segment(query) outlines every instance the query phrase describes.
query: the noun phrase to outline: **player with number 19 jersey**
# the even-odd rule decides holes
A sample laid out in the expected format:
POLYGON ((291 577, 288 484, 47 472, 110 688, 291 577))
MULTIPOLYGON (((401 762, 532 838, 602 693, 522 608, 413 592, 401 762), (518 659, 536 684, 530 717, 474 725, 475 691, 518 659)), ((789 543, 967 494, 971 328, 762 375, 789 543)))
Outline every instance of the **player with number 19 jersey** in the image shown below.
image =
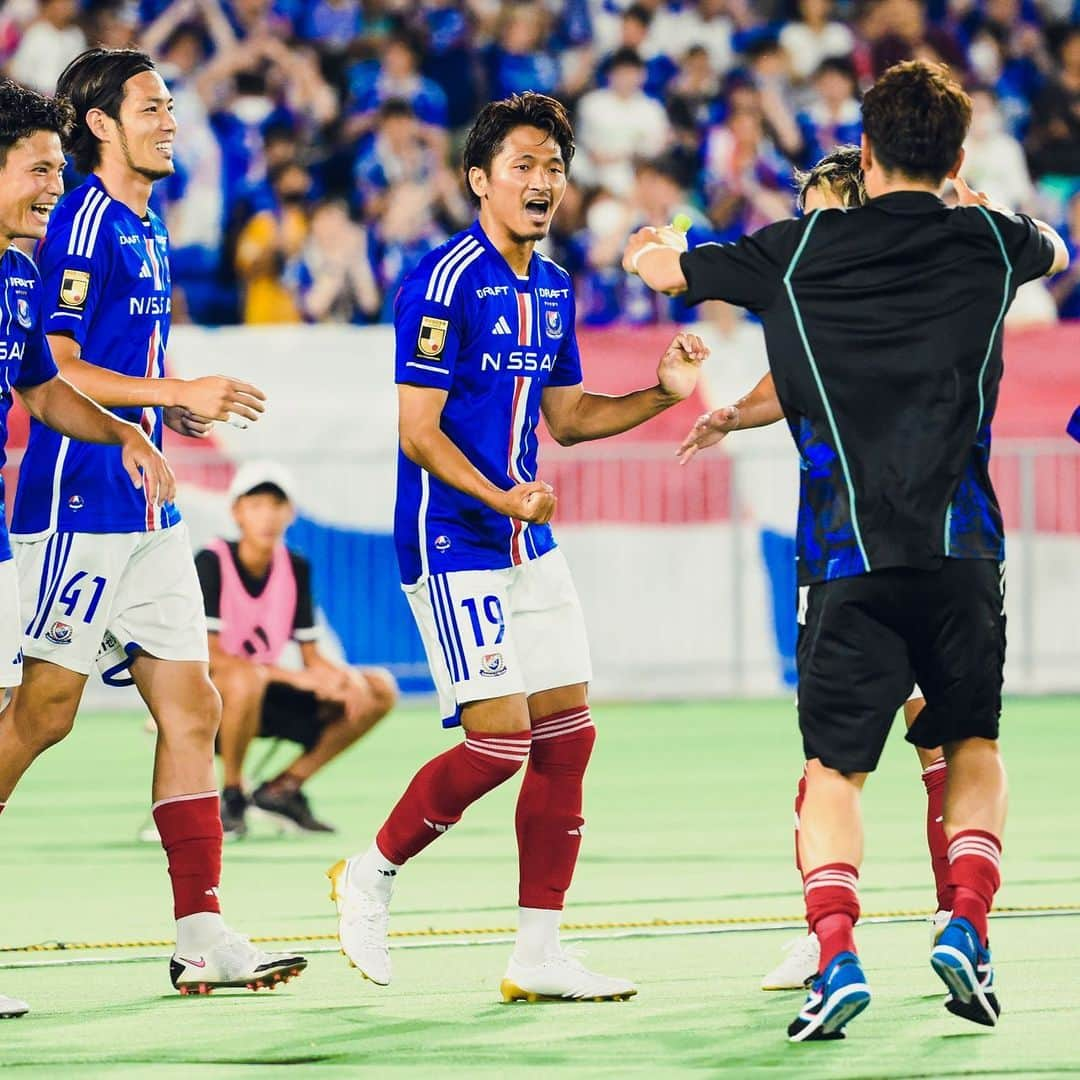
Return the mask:
MULTIPOLYGON (((171 316, 168 236, 163 222, 149 209, 145 220, 120 201, 111 198, 95 174, 67 195, 55 210, 36 254, 43 281, 45 333, 73 336, 89 361, 124 375, 146 378, 162 377, 171 316)), ((133 488, 122 467, 120 447, 72 441, 33 419, 15 504, 12 532, 23 540, 38 540, 55 532, 116 533, 148 532, 175 525, 181 518, 174 504, 154 507, 143 492, 133 488)), ((120 418, 141 424, 159 451, 163 445, 161 408, 114 408, 120 418)))
MULTIPOLYGON (((575 309, 570 275, 554 262, 534 252, 527 279, 516 276, 477 222, 428 255, 404 282, 395 307, 397 381, 449 391, 442 415, 442 429, 480 472, 502 489, 536 479, 540 398, 546 386, 573 386, 583 381, 575 330, 575 309)), ((403 583, 409 585, 428 575, 463 570, 498 570, 537 558, 556 547, 550 526, 526 523, 506 516, 432 476, 399 450, 395 537, 403 583)))

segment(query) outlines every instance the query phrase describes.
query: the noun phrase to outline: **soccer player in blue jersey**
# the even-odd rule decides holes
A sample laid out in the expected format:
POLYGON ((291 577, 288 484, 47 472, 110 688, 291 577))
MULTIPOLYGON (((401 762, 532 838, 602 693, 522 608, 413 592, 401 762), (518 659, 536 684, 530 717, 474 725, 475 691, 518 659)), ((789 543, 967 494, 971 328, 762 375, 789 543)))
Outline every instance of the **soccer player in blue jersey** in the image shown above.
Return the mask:
MULTIPOLYGON (((119 446, 119 460, 130 482, 142 489, 145 481, 156 498, 172 498, 174 482, 167 464, 139 427, 106 412, 59 376, 46 340, 41 317, 42 292, 40 276, 32 260, 15 246, 15 239, 40 239, 44 234, 48 217, 63 191, 62 171, 65 165, 61 141, 71 125, 71 109, 66 105, 5 80, 0 83, 0 294, 4 299, 0 314, 0 469, 6 462, 7 418, 15 391, 36 420, 70 437, 119 446)), ((15 688, 21 680, 23 661, 18 579, 7 531, 3 479, 0 475, 0 688, 15 688)), ((0 994, 0 1018, 18 1017, 29 1011, 25 1002, 0 994)))
POLYGON ((596 736, 586 694, 591 675, 588 645, 576 590, 549 526, 557 495, 537 474, 537 428, 541 414, 555 440, 564 445, 610 436, 643 423, 692 392, 707 349, 695 335, 678 333, 658 363, 657 385, 616 398, 584 392, 576 335, 574 299, 570 274, 533 249, 546 235, 562 196, 575 144, 564 107, 550 97, 530 92, 486 105, 468 136, 463 163, 479 220, 426 257, 402 285, 395 311, 400 447, 395 533, 403 586, 421 632, 446 726, 463 726, 465 739, 420 769, 366 853, 340 862, 330 871, 343 951, 365 976, 381 986, 391 981, 387 933, 392 886, 403 864, 457 822, 470 804, 526 766, 516 812, 519 859, 519 935, 501 988, 504 1000, 614 1000, 637 992, 631 981, 591 973, 560 948, 558 924, 582 839, 582 780, 596 736))
MULTIPOLYGON (((104 641, 115 641, 132 657, 131 674, 158 727, 153 783, 154 816, 169 862, 178 945, 169 970, 173 984, 183 993, 233 986, 257 988, 298 974, 307 963, 300 957, 264 954, 224 925, 218 899, 222 834, 212 752, 222 704, 209 676, 205 617, 186 529, 174 505, 147 486, 135 489, 126 477, 118 450, 68 438, 34 420, 21 470, 12 528, 19 574, 25 663, 22 687, 0 720, 0 800, 6 800, 35 756, 70 732, 89 672, 104 641)), ((187 383, 162 378, 170 318, 168 235, 148 206, 153 182, 172 173, 172 143, 176 129, 167 88, 148 57, 132 50, 92 49, 75 58, 59 79, 58 95, 69 99, 76 115, 67 147, 88 179, 58 204, 39 249, 44 329, 60 372, 97 402, 139 426, 160 448, 164 413, 181 429, 202 430, 206 420, 259 416, 262 392, 224 376, 187 383)))

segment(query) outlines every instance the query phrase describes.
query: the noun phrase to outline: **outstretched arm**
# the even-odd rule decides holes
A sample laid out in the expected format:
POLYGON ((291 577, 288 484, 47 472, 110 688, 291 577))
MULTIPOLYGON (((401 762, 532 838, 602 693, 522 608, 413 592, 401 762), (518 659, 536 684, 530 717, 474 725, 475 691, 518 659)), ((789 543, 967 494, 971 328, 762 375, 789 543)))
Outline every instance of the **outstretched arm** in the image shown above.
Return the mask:
POLYGON ((608 437, 636 427, 690 395, 696 385, 702 362, 710 352, 698 335, 679 333, 673 340, 663 355, 657 368, 658 382, 656 386, 616 397, 585 392, 581 383, 573 386, 549 386, 542 392, 541 405, 546 423, 553 437, 563 446, 608 437))
POLYGON ((152 502, 158 505, 172 501, 175 495, 175 479, 165 459, 149 441, 139 427, 120 419, 102 408, 59 375, 42 383, 18 389, 19 396, 33 417, 61 434, 80 441, 121 446, 123 465, 136 488, 146 487, 152 502))
POLYGON ((783 413, 775 389, 772 373, 765 375, 748 394, 739 399, 734 405, 725 406, 699 417, 677 452, 681 464, 685 464, 699 451, 722 441, 728 433, 738 429, 748 429, 770 425, 782 419, 783 413))
POLYGON ((74 386, 99 404, 108 407, 180 407, 205 420, 231 421, 235 414, 237 425, 246 427, 248 421, 255 421, 264 410, 265 393, 251 384, 220 375, 188 380, 172 378, 149 378, 126 376, 82 359, 79 343, 67 334, 49 334, 48 339, 54 360, 62 375, 74 386))
POLYGON ((537 524, 546 524, 554 513, 556 498, 550 485, 537 481, 519 484, 508 490, 501 489, 480 472, 441 428, 441 416, 448 395, 447 391, 432 387, 399 383, 399 438, 402 451, 407 458, 443 482, 477 499, 500 514, 537 524))

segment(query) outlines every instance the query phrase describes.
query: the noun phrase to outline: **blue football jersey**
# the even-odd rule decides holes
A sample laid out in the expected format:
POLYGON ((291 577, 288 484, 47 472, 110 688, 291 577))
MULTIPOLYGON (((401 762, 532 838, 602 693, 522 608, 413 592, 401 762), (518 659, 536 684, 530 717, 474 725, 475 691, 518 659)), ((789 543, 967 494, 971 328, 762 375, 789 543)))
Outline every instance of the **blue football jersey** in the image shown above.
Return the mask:
MULTIPOLYGON (((12 389, 36 386, 52 378, 58 373, 42 328, 41 307, 41 280, 33 261, 12 245, 0 259, 0 294, 3 298, 3 306, 0 310, 0 469, 6 463, 7 419, 12 402, 12 389)), ((6 502, 3 478, 0 474, 0 563, 12 557, 6 525, 6 502)))
MULTIPOLYGON (((403 283, 395 304, 396 382, 440 388, 449 392, 440 423, 444 432, 483 475, 504 490, 537 478, 537 428, 542 390, 547 386, 572 386, 582 382, 571 277, 559 265, 534 252, 526 279, 517 277, 477 223, 427 255, 403 283)), ((469 569, 502 569, 539 556, 556 546, 549 527, 512 520, 432 476, 399 452, 395 522, 395 539, 403 583, 411 584, 430 574, 469 569)))
MULTIPOLYGON (((171 308, 168 237, 164 224, 151 210, 143 220, 126 205, 109 197, 98 177, 92 174, 84 184, 67 194, 52 213, 45 238, 37 249, 43 292, 42 312, 44 332, 69 334, 81 345, 82 359, 125 375, 148 378, 163 377, 171 308)), ((172 504, 154 508, 142 490, 134 488, 122 465, 120 446, 84 443, 64 437, 33 420, 15 502, 12 533, 30 539, 56 532, 119 533, 150 531, 176 524, 180 515, 172 504)), ((141 425, 158 448, 162 446, 162 410, 158 408, 115 408, 114 414, 141 425)))

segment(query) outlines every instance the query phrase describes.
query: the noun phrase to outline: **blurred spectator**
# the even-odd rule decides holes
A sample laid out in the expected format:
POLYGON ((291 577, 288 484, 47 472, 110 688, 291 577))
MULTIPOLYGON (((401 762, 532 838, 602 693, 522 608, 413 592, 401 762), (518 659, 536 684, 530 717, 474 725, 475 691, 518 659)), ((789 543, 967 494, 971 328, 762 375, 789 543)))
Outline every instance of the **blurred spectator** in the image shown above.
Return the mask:
POLYGON ((544 47, 544 43, 549 20, 545 9, 538 3, 511 4, 504 9, 497 42, 487 50, 486 62, 489 99, 498 99, 528 90, 549 94, 557 94, 561 81, 561 71, 558 59, 544 47))
POLYGON ((372 247, 372 260, 384 298, 379 321, 392 322, 394 300, 404 276, 415 268, 423 257, 446 239, 446 234, 439 226, 432 211, 431 195, 424 185, 408 181, 396 184, 389 193, 385 210, 374 231, 372 247))
POLYGON ((1005 130, 1003 118, 992 91, 984 87, 971 90, 973 109, 971 128, 964 146, 965 156, 962 174, 972 188, 988 192, 994 200, 1014 209, 1034 214, 1036 197, 1021 144, 1005 130))
POLYGON ((431 129, 421 123, 411 105, 402 100, 390 100, 380 107, 374 133, 363 141, 356 157, 354 172, 357 206, 368 220, 376 218, 384 212, 386 193, 392 185, 400 181, 429 182, 444 169, 442 140, 431 138, 431 129))
POLYGON ((299 20, 295 28, 298 37, 315 44, 330 54, 337 55, 344 54, 364 29, 364 13, 360 0, 309 0, 302 6, 299 20))
POLYGON ((454 130, 470 123, 475 113, 479 97, 476 67, 471 37, 471 27, 466 6, 454 0, 424 0, 415 19, 428 42, 422 72, 439 85, 446 97, 448 124, 454 130))
POLYGON ((1050 81, 1033 106, 1030 127, 1026 145, 1033 173, 1041 179, 1044 186, 1048 185, 1068 197, 1080 187, 1080 26, 1074 26, 1066 34, 1060 46, 1061 69, 1050 81))
POLYGON ((86 39, 78 23, 79 10, 77 0, 40 0, 38 17, 27 27, 8 66, 8 74, 12 79, 40 92, 50 94, 54 93, 57 79, 68 63, 86 47, 86 39))
POLYGON ((299 255, 307 238, 310 220, 305 205, 311 185, 311 178, 304 166, 296 161, 277 165, 269 177, 275 201, 274 207, 257 212, 244 227, 238 239, 236 255, 236 269, 243 288, 243 321, 248 324, 300 322, 300 311, 289 288, 282 281, 283 270, 290 261, 299 255))
POLYGON ((385 41, 379 62, 366 61, 354 67, 350 74, 352 103, 344 131, 345 139, 354 140, 374 129, 380 107, 391 100, 403 101, 409 104, 420 121, 427 127, 430 140, 445 146, 445 130, 448 119, 446 96, 438 85, 419 73, 421 52, 418 40, 410 34, 400 30, 385 41))
POLYGON ((1066 222, 1065 237, 1070 256, 1070 265, 1066 271, 1050 280, 1049 285, 1051 293, 1057 305, 1060 319, 1080 319, 1080 193, 1076 193, 1069 201, 1066 222))
POLYGON ((374 321, 379 312, 381 297, 368 254, 368 237, 366 229, 350 220, 346 203, 339 199, 326 199, 316 204, 311 213, 309 235, 302 251, 289 267, 286 276, 293 290, 295 302, 305 320, 312 322, 357 323, 374 321))
MULTIPOLYGON (((622 50, 631 50, 645 59, 644 49, 653 14, 645 4, 635 3, 624 9, 621 18, 621 35, 618 48, 603 58, 597 70, 598 83, 607 86, 613 58, 622 50)), ((659 53, 645 60, 645 78, 643 89, 646 94, 663 101, 666 87, 679 69, 666 54, 659 53)))
POLYGON ((926 5, 922 0, 878 0, 863 27, 872 41, 872 74, 875 79, 889 67, 904 60, 919 59, 946 63, 955 71, 963 73, 967 69, 966 56, 953 34, 943 27, 931 24, 927 18, 926 5))
POLYGON ((792 173, 789 165, 765 133, 759 98, 752 90, 745 88, 734 94, 731 111, 724 123, 711 129, 706 140, 705 180, 710 220, 723 239, 733 239, 790 215, 792 211, 792 173))
POLYGON ((798 118, 800 144, 794 155, 803 167, 808 168, 839 144, 858 144, 861 137, 861 109, 857 96, 857 83, 854 68, 849 60, 842 58, 826 59, 815 72, 813 80, 814 98, 808 107, 798 118))
POLYGON ((802 81, 806 81, 819 70, 824 60, 849 57, 855 45, 854 36, 847 25, 832 19, 833 0, 797 0, 798 18, 786 24, 780 32, 779 42, 788 56, 793 76, 802 81))
POLYGON ((670 136, 670 127, 664 107, 644 93, 645 65, 637 53, 630 49, 620 49, 611 58, 609 69, 609 86, 589 92, 579 102, 577 133, 580 153, 574 164, 580 181, 605 187, 614 194, 627 194, 633 183, 633 159, 656 156, 664 150, 670 136))
MULTIPOLYGON (((744 0, 697 0, 696 7, 685 16, 685 34, 683 48, 700 43, 708 54, 713 70, 721 75, 726 74, 735 64, 734 34, 736 29, 735 15, 740 15, 740 24, 745 27, 753 19, 752 6, 744 0)), ((681 49, 672 54, 678 55, 681 49)))

